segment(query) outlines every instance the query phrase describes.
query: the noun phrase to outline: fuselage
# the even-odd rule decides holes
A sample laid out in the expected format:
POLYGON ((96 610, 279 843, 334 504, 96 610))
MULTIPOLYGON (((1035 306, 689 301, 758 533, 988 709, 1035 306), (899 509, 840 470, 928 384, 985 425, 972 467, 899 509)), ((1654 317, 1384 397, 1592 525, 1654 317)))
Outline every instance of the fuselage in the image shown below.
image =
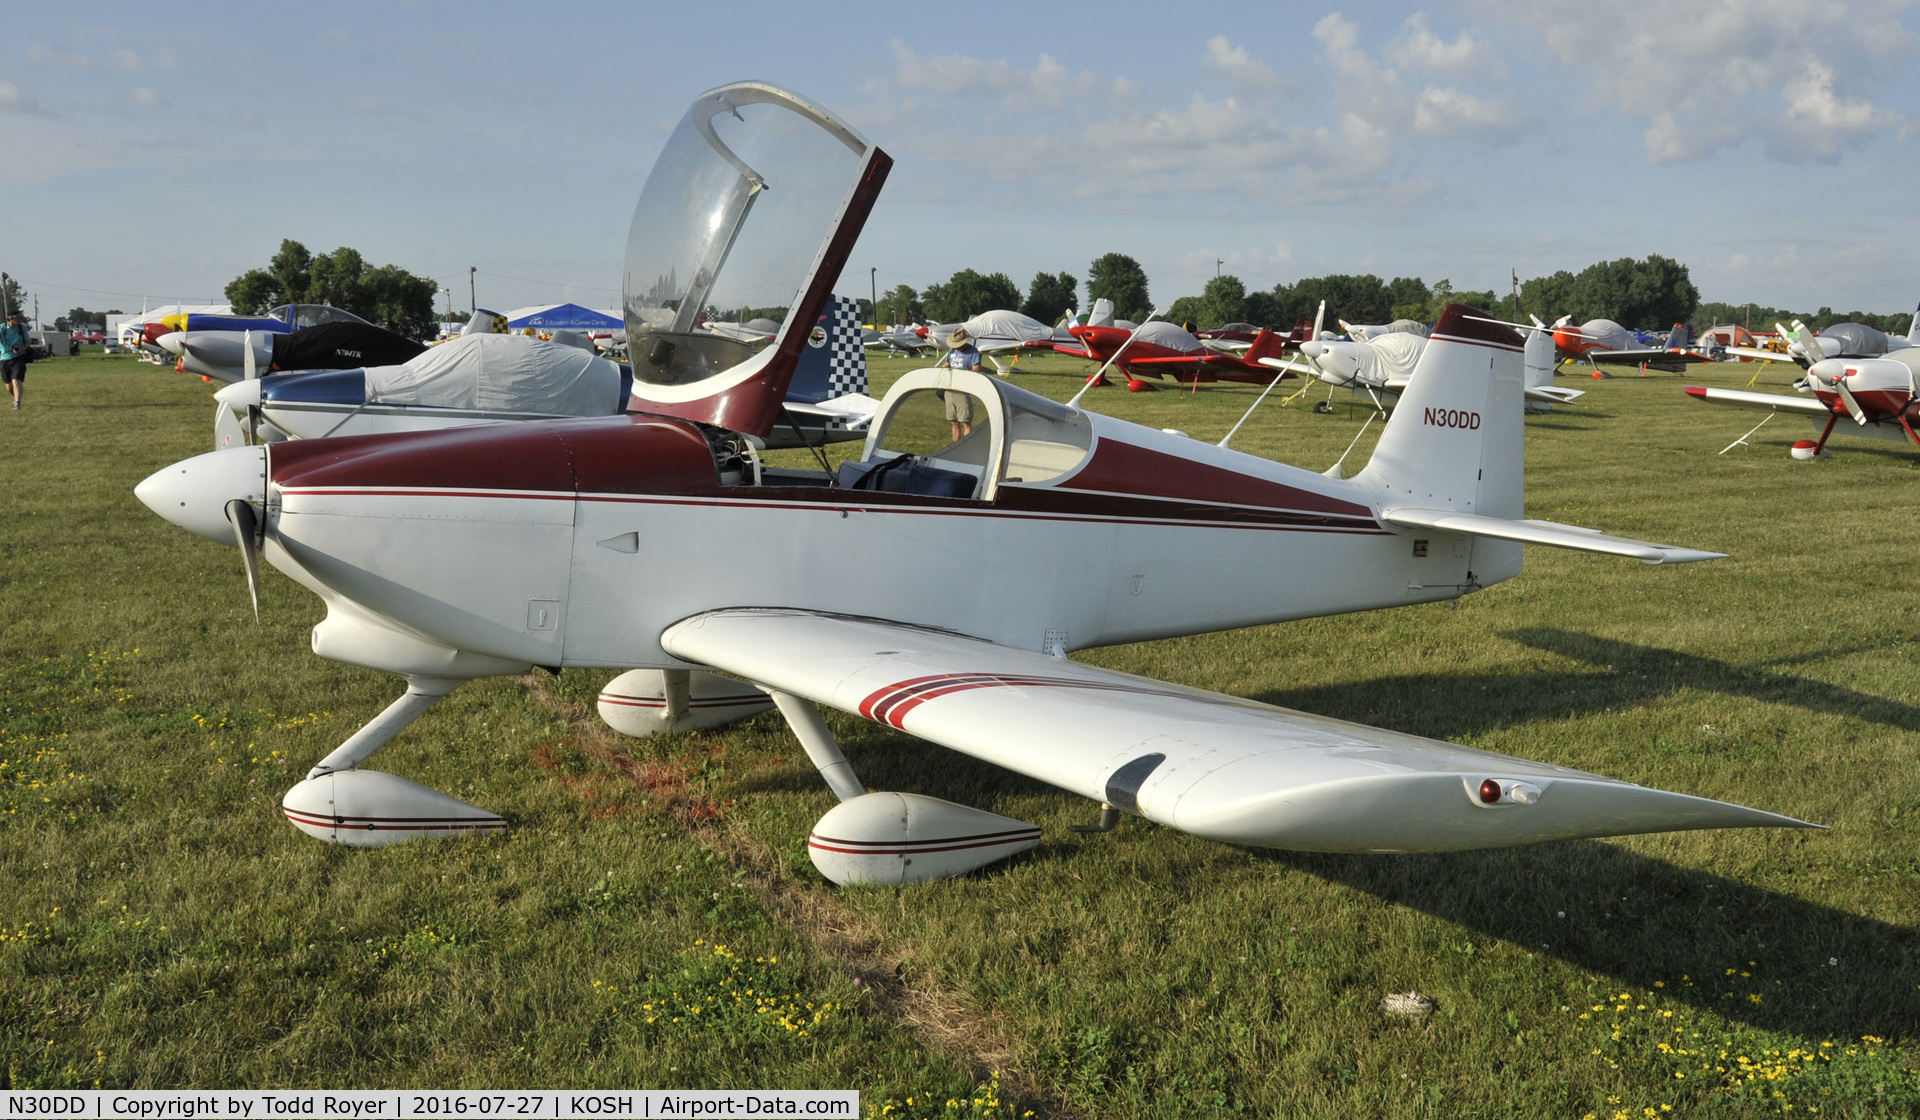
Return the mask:
POLYGON ((660 647, 661 631, 694 613, 727 607, 776 606, 877 617, 954 631, 1022 649, 1066 649, 1151 639, 1448 598, 1516 573, 1518 551, 1434 531, 1417 543, 1380 525, 1373 496, 1360 486, 1095 415, 1092 448, 1077 469, 1037 485, 1006 479, 988 501, 827 488, 824 478, 766 475, 761 486, 721 476, 700 429, 675 419, 625 416, 470 428, 429 435, 283 443, 271 448, 268 559, 299 580, 444 647, 507 662, 568 666, 679 667, 660 647), (1475 571, 1475 548, 1489 549, 1487 570, 1475 571), (1340 572, 1337 581, 1303 579, 1311 572, 1340 572))

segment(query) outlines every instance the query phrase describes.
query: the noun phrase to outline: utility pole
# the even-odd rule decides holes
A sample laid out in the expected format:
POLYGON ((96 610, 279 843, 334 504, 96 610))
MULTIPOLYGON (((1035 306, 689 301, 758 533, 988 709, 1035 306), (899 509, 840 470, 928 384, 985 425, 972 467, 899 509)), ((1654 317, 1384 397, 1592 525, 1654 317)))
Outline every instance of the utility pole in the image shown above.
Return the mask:
POLYGON ((5 271, 0 271, 0 321, 11 316, 11 309, 8 303, 8 293, 11 279, 5 271))
POLYGON ((477 297, 475 294, 475 281, 474 277, 477 272, 477 266, 470 266, 470 313, 477 314, 477 297))
POLYGON ((452 321, 451 316, 451 293, 449 287, 442 287, 441 292, 446 296, 446 309, 447 307, 446 320, 445 335, 449 337, 452 335, 451 325, 452 321))
POLYGON ((1221 274, 1221 269, 1224 263, 1222 259, 1216 257, 1216 278, 1219 278, 1221 274))
POLYGON ((877 266, 870 267, 870 312, 873 318, 873 326, 877 332, 880 325, 879 315, 877 305, 877 266))
POLYGON ((1518 294, 1518 286, 1517 269, 1510 267, 1510 273, 1512 285, 1512 317, 1516 322, 1520 313, 1520 308, 1518 294))

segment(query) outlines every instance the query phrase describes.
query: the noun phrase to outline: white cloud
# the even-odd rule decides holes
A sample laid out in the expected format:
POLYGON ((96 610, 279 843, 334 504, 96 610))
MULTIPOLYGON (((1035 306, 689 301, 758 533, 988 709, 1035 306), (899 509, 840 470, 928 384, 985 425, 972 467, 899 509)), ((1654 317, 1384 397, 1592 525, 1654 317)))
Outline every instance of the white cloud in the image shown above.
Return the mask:
POLYGON ((1390 54, 1398 65, 1435 74, 1457 76, 1504 76, 1504 67, 1488 45, 1464 29, 1450 42, 1443 39, 1432 30, 1424 14, 1417 12, 1408 18, 1390 49, 1390 54))
POLYGON ((1597 0, 1576 5, 1542 7, 1527 0, 1478 0, 1491 20, 1521 28, 1589 88, 1590 100, 1644 122, 1647 157, 1655 163, 1706 156, 1757 138, 1773 158, 1790 162, 1829 159, 1880 134, 1895 135, 1910 119, 1874 100, 1920 45, 1901 17, 1912 7, 1909 0, 1597 0))
POLYGON ((36 45, 28 49, 28 58, 33 61, 44 62, 73 69, 84 70, 92 69, 92 59, 83 54, 63 51, 59 47, 36 45))
POLYGON ((134 92, 134 100, 141 106, 147 108, 160 108, 166 105, 167 101, 150 88, 140 87, 134 92))
POLYGON ((1263 90, 1275 88, 1280 84, 1279 78, 1270 67, 1253 58, 1244 46, 1235 46, 1227 36, 1219 35, 1208 40, 1203 65, 1219 73, 1230 87, 1240 90, 1263 90))
POLYGON ((138 55, 126 48, 120 48, 113 53, 107 64, 115 69, 131 72, 137 72, 144 69, 144 65, 138 55))
MULTIPOLYGON (((1313 28, 1313 35, 1323 43, 1323 54, 1340 75, 1339 95, 1350 117, 1365 124, 1368 134, 1403 136, 1410 132, 1432 138, 1479 135, 1490 140, 1510 139, 1523 117, 1510 95, 1502 99, 1477 96, 1453 86, 1426 85, 1418 94, 1411 93, 1397 70, 1382 64, 1360 47, 1360 27, 1337 13, 1325 17, 1313 28)), ((1407 22, 1400 45, 1392 49, 1396 56, 1412 58, 1426 69, 1466 65, 1486 51, 1464 31, 1449 45, 1436 37, 1418 13, 1407 22)), ((1498 69, 1491 62, 1481 64, 1484 70, 1498 69)))
MULTIPOLYGON (((1039 55, 1031 67, 959 54, 923 56, 896 40, 892 46, 897 72, 862 87, 871 100, 862 123, 889 130, 888 148, 913 151, 916 163, 964 163, 981 175, 1075 199, 1214 198, 1230 209, 1281 202, 1328 202, 1367 197, 1410 206, 1432 188, 1432 176, 1412 174, 1416 147, 1434 138, 1467 137, 1499 141, 1511 135, 1520 113, 1498 94, 1482 95, 1436 84, 1410 93, 1396 71, 1369 57, 1359 44, 1359 27, 1334 14, 1315 27, 1335 82, 1284 79, 1252 51, 1220 34, 1207 39, 1198 65, 1184 80, 1225 85, 1226 96, 1152 89, 1126 78, 1072 70, 1052 55, 1039 55), (1294 104, 1296 91, 1332 90, 1336 106, 1294 104)), ((1440 51, 1479 52, 1486 48, 1463 33, 1440 51)), ((930 189, 977 193, 980 177, 949 188, 936 179, 930 189)), ((1176 73, 1156 75, 1163 81, 1182 81, 1176 73)))
POLYGON ((39 106, 33 97, 8 80, 0 77, 0 113, 35 113, 39 106))

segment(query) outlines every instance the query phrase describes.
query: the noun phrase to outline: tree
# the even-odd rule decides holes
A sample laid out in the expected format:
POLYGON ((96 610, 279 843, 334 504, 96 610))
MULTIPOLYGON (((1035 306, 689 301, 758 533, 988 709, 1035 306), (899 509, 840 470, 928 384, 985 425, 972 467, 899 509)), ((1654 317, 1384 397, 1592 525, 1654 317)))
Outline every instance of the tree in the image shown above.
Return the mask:
POLYGON ((1012 309, 1020 303, 1020 292, 1008 276, 998 272, 983 276, 971 269, 961 269, 944 284, 935 284, 926 289, 923 298, 926 314, 936 322, 947 323, 960 322, 988 310, 1012 309))
POLYGON ((414 275, 397 265, 369 266, 360 252, 345 246, 315 257, 302 243, 286 238, 266 268, 248 270, 225 287, 226 298, 238 314, 260 314, 275 306, 293 303, 321 303, 334 305, 370 321, 411 336, 425 336, 437 319, 432 304, 439 287, 432 280, 414 275))
POLYGON ((1174 300, 1166 309, 1162 317, 1167 322, 1178 324, 1193 324, 1196 330, 1200 312, 1200 298, 1195 296, 1182 296, 1174 300))
POLYGON ((1229 323, 1245 321, 1246 291, 1243 283, 1237 276, 1221 275, 1207 282, 1198 303, 1196 318, 1200 329, 1214 329, 1229 323))
POLYGON ((1093 261, 1089 268, 1088 293, 1090 300, 1107 299, 1113 303, 1115 316, 1139 322, 1152 312, 1146 273, 1134 258, 1117 252, 1110 252, 1093 261))
POLYGON ((1053 274, 1038 271, 1030 284, 1028 297, 1020 309, 1022 313, 1041 322, 1051 324, 1058 323, 1069 309, 1078 307, 1078 279, 1065 272, 1053 274))
POLYGON ((1568 314, 1576 323, 1603 317, 1635 329, 1657 329, 1690 320, 1700 305, 1698 289, 1691 281, 1686 264, 1651 253, 1644 261, 1627 258, 1593 263, 1576 275, 1563 270, 1548 277, 1529 280, 1522 287, 1523 308, 1549 321, 1568 314))
POLYGON ((909 285, 903 283, 879 297, 879 317, 886 326, 897 326, 920 321, 925 313, 918 293, 909 285))

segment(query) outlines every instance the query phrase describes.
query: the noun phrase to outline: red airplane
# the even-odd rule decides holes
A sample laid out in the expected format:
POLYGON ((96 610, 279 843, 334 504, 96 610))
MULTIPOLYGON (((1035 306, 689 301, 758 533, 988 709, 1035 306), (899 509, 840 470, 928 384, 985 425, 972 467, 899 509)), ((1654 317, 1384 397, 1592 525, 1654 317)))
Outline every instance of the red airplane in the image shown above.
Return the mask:
MULTIPOLYGON (((1155 387, 1140 378, 1170 376, 1184 385, 1223 380, 1267 385, 1276 379, 1276 371, 1259 363, 1262 357, 1279 357, 1290 338, 1262 328, 1244 352, 1237 354, 1215 349, 1176 325, 1165 322, 1148 322, 1133 330, 1104 326, 1074 326, 1067 329, 1080 343, 1079 350, 1056 345, 1056 352, 1116 365, 1128 376, 1127 388, 1134 392, 1153 391, 1155 387)), ((1103 368, 1097 384, 1107 385, 1103 368)), ((1283 379, 1293 374, 1279 370, 1277 377, 1283 379)))

